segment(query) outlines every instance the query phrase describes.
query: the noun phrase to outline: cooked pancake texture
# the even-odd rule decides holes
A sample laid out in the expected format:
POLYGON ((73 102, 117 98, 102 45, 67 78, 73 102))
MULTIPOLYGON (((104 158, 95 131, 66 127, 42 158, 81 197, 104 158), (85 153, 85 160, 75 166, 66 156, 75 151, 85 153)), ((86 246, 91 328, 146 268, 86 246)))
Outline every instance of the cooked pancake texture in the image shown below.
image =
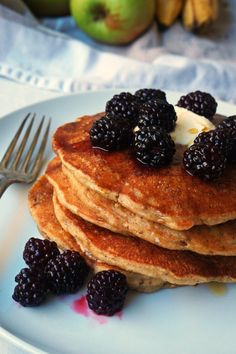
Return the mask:
POLYGON ((83 252, 81 248, 73 236, 64 230, 59 223, 55 216, 52 200, 53 191, 52 187, 44 176, 43 176, 34 184, 29 193, 29 207, 32 215, 38 227, 41 234, 46 238, 56 242, 62 250, 67 249, 73 250, 79 252, 85 258, 87 262, 94 271, 95 272, 111 269, 117 269, 126 275, 128 284, 130 288, 141 292, 150 292, 155 291, 161 288, 172 287, 173 285, 163 281, 162 279, 150 277, 136 273, 127 271, 118 267, 115 267, 95 259, 92 255, 87 252, 83 252))
POLYGON ((182 167, 183 146, 177 145, 177 151, 172 164, 164 168, 156 169, 143 165, 135 160, 131 150, 108 152, 92 147, 89 136, 91 126, 95 120, 100 118, 102 113, 91 116, 85 116, 72 123, 68 123, 58 128, 53 137, 53 148, 57 156, 48 164, 45 174, 33 185, 29 193, 29 208, 41 234, 45 237, 56 242, 61 249, 71 249, 81 253, 94 272, 109 269, 117 269, 126 275, 129 287, 142 292, 149 292, 164 288, 212 282, 236 282, 236 166, 230 166, 222 177, 214 182, 206 182, 187 174, 182 167))
POLYGON ((93 122, 102 115, 86 116, 75 122, 66 124, 58 128, 53 139, 53 148, 60 158, 63 164, 74 176, 80 183, 99 193, 104 197, 119 203, 129 210, 148 220, 164 225, 176 230, 186 230, 196 225, 216 225, 236 218, 236 167, 229 167, 222 178, 214 182, 206 182, 187 174, 183 169, 177 152, 175 162, 169 166, 161 169, 154 169, 140 164, 133 157, 131 151, 107 152, 92 147, 89 138, 89 131, 93 122))
POLYGON ((101 261, 117 266, 128 271, 134 272, 153 277, 158 277, 169 283, 179 285, 191 285, 213 281, 226 282, 235 282, 236 278, 236 257, 214 256, 204 256, 188 251, 177 251, 164 249, 137 238, 121 235, 99 227, 85 221, 81 218, 75 215, 61 205, 55 195, 53 199, 55 214, 63 228, 75 237, 83 250, 85 250, 101 261))
POLYGON ((133 213, 118 203, 106 198, 97 192, 83 185, 72 175, 68 169, 64 168, 62 173, 61 162, 57 157, 50 162, 46 171, 46 175, 55 190, 58 199, 62 205, 78 216, 97 225, 122 234, 135 236, 168 249, 189 250, 202 254, 211 255, 236 255, 236 221, 232 221, 211 227, 207 226, 197 226, 185 231, 178 231, 170 229, 162 225, 141 217, 133 213))

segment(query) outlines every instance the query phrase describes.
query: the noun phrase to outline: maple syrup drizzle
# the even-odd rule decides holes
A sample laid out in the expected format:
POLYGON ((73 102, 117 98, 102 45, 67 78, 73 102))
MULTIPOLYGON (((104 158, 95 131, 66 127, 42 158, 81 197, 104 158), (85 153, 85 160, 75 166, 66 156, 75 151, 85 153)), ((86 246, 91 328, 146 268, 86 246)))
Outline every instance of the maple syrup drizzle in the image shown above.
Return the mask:
POLYGON ((228 289, 227 285, 223 283, 212 282, 207 285, 207 286, 210 292, 215 295, 218 296, 223 296, 227 294, 228 290, 228 289))

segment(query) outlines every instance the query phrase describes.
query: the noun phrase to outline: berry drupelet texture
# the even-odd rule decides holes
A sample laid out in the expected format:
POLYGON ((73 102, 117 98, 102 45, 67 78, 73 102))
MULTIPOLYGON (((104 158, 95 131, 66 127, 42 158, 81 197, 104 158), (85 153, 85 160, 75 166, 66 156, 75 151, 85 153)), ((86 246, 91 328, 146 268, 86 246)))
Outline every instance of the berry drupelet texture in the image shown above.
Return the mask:
POLYGON ((226 128, 236 130, 236 116, 231 116, 227 118, 222 121, 222 123, 220 123, 217 127, 217 129, 224 129, 226 128))
POLYGON ((139 107, 139 105, 135 96, 128 92, 123 92, 121 93, 113 96, 106 104, 106 109, 105 107, 106 114, 110 117, 119 117, 123 118, 126 122, 128 122, 133 126, 135 126, 137 122, 139 107))
POLYGON ((93 146, 100 148, 107 151, 113 151, 122 149, 127 148, 132 144, 133 138, 133 133, 132 128, 129 124, 124 122, 124 119, 118 117, 112 118, 105 116, 100 119, 94 122, 92 127, 90 131, 90 140, 93 146))
POLYGON ((111 316, 122 309, 126 296, 128 289, 127 283, 125 275, 117 271, 113 270, 99 272, 92 278, 88 284, 86 296, 89 308, 99 315, 104 315, 111 316))
POLYGON ((179 100, 177 104, 177 106, 185 108, 197 114, 205 117, 211 120, 216 112, 217 107, 217 103, 213 97, 208 93, 200 91, 194 91, 196 92, 191 92, 186 95, 182 96, 179 100))
POLYGON ((202 144, 193 144, 184 152, 183 163, 185 169, 189 174, 193 176, 197 176, 204 180, 208 181, 212 181, 220 177, 223 173, 225 169, 227 159, 222 153, 219 148, 211 144, 206 144, 200 143, 202 144))
POLYGON ((222 121, 217 127, 218 132, 219 131, 223 130, 226 134, 227 132, 230 141, 231 149, 227 157, 228 161, 229 162, 236 163, 236 116, 230 116, 222 121))
POLYGON ((44 274, 40 270, 25 268, 20 271, 20 273, 15 277, 15 281, 18 283, 15 288, 12 297, 16 302, 20 303, 23 307, 37 306, 41 304, 46 298, 47 292, 48 292, 47 288, 47 284, 44 278, 44 274))
POLYGON ((55 242, 44 239, 45 240, 31 237, 27 242, 24 249, 23 253, 23 257, 27 265, 32 268, 44 268, 50 259, 55 257, 60 253, 56 243, 55 242))
POLYGON ((227 157, 228 162, 232 163, 236 163, 236 129, 227 129, 228 131, 231 147, 231 149, 227 157))
POLYGON ((232 145, 231 140, 229 136, 229 132, 228 129, 222 129, 220 130, 217 129, 206 132, 201 133, 195 138, 194 143, 197 144, 201 143, 203 144, 207 144, 209 143, 219 148, 224 155, 224 156, 228 157, 232 149, 232 145))
POLYGON ((158 99, 166 101, 166 95, 164 91, 157 89, 147 88, 143 88, 145 89, 140 89, 135 92, 135 94, 134 94, 140 104, 146 103, 146 102, 158 99))
POLYGON ((174 129, 176 122, 177 118, 176 113, 173 106, 167 102, 162 100, 155 100, 144 103, 141 107, 139 113, 139 117, 138 126, 141 128, 151 126, 155 126, 164 129, 168 132, 170 132, 174 129))
POLYGON ((89 268, 79 253, 74 251, 67 250, 61 254, 54 258, 49 261, 47 265, 45 270, 49 288, 52 293, 57 295, 70 293, 74 293, 81 288, 89 272, 89 268))
POLYGON ((176 151, 174 142, 169 134, 165 131, 159 128, 154 126, 149 126, 151 127, 146 127, 140 130, 135 133, 134 148, 134 152, 136 157, 141 163, 146 164, 153 167, 162 167, 170 164, 176 151))

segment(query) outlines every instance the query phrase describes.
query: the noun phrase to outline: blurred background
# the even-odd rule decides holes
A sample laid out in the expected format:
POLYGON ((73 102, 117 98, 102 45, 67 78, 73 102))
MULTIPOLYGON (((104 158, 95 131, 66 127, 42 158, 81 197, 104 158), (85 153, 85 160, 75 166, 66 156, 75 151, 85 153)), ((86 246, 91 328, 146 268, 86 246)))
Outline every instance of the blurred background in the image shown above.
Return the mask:
POLYGON ((0 0, 0 100, 4 102, 2 114, 29 103, 62 94, 107 88, 150 87, 187 92, 198 89, 210 92, 217 98, 236 102, 236 1, 232 0, 23 0, 0 0), (11 105, 9 105, 9 96, 12 96, 11 105))

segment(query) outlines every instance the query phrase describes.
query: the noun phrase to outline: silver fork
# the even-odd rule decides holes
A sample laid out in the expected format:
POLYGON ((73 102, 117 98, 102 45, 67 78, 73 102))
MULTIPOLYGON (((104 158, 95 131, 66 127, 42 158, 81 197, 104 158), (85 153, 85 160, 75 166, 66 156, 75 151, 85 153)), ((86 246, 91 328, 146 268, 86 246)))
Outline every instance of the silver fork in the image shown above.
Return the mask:
POLYGON ((19 139, 22 131, 26 123, 29 119, 32 113, 29 113, 24 119, 21 124, 9 146, 6 151, 0 163, 0 198, 9 185, 17 182, 22 183, 30 183, 35 180, 40 170, 43 159, 43 157, 48 138, 51 122, 51 118, 49 121, 46 128, 40 144, 33 161, 31 163, 31 159, 37 145, 42 128, 44 124, 45 115, 41 120, 39 125, 24 158, 21 162, 22 155, 25 149, 26 144, 30 135, 35 118, 35 113, 30 120, 28 127, 21 141, 19 139), (20 144, 17 150, 14 152, 16 145, 19 141, 19 145, 20 144))

